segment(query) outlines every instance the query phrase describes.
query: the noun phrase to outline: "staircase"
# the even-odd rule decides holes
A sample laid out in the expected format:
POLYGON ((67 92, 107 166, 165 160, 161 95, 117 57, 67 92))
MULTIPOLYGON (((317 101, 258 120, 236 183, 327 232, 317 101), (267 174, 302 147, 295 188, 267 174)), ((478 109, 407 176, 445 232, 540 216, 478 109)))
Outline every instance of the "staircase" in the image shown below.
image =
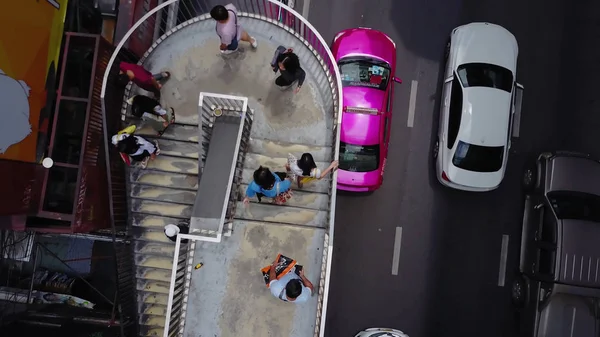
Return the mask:
MULTIPOLYGON (((239 198, 235 216, 235 220, 254 221, 276 225, 287 225, 326 228, 327 224, 329 203, 329 179, 324 179, 305 184, 302 189, 298 189, 296 183, 292 184, 293 196, 285 205, 275 205, 270 203, 271 199, 265 197, 260 204, 256 198, 252 198, 250 206, 247 211, 242 202, 246 188, 253 179, 253 171, 260 166, 268 167, 273 171, 285 171, 284 165, 287 161, 288 152, 298 157, 305 152, 311 152, 319 168, 324 169, 330 164, 332 147, 328 143, 321 146, 309 145, 301 145, 251 137, 249 144, 249 149, 246 156, 242 177, 242 183, 239 187, 239 198)), ((233 230, 236 227, 234 219, 233 230)))
MULTIPOLYGON (((164 327, 175 244, 164 235, 163 228, 170 223, 189 222, 196 195, 198 181, 200 146, 198 140, 198 125, 175 123, 163 135, 159 140, 161 154, 154 160, 149 162, 146 169, 130 168, 129 173, 130 205, 130 213, 134 243, 134 255, 140 336, 162 336, 164 327)), ((150 139, 156 139, 156 132, 148 127, 143 127, 135 133, 150 139)), ((188 249, 188 245, 181 245, 180 256, 184 257, 188 249)), ((176 278, 184 277, 184 271, 182 267, 176 278)))

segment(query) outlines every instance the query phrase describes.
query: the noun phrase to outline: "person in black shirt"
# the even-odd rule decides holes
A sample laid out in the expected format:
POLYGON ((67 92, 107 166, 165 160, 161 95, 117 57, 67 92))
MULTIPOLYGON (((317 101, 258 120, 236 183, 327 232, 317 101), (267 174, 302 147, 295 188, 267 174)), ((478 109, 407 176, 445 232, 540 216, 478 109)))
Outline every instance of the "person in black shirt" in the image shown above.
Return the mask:
POLYGON ((284 90, 290 88, 294 82, 297 82, 297 87, 294 93, 298 93, 304 83, 306 75, 305 71, 301 68, 299 59, 292 49, 282 50, 281 45, 275 52, 275 61, 271 65, 274 72, 280 71, 280 76, 275 79, 275 84, 284 90))
POLYGON ((160 149, 157 141, 152 142, 145 138, 136 135, 120 134, 112 137, 112 142, 117 148, 119 152, 128 156, 132 160, 136 162, 140 162, 142 168, 146 168, 147 164, 150 159, 155 159, 156 156, 160 154, 160 149))
POLYGON ((166 127, 175 122, 175 113, 173 108, 169 108, 170 114, 162 107, 159 101, 143 95, 136 95, 127 100, 128 103, 132 105, 132 115, 139 118, 155 116, 159 117, 164 120, 163 126, 166 127))

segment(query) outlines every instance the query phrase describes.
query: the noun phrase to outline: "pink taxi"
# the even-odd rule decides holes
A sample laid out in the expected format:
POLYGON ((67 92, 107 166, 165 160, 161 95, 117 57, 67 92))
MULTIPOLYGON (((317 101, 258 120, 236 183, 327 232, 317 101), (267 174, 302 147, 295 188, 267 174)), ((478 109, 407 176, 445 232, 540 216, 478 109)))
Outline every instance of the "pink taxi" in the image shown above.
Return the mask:
POLYGON ((368 28, 356 28, 342 31, 335 36, 332 45, 332 52, 338 64, 341 76, 343 89, 343 112, 341 130, 338 181, 337 189, 354 192, 367 192, 376 190, 381 186, 387 158, 391 124, 394 82, 403 83, 399 78, 394 77, 396 62, 396 47, 392 39, 382 32, 368 28))

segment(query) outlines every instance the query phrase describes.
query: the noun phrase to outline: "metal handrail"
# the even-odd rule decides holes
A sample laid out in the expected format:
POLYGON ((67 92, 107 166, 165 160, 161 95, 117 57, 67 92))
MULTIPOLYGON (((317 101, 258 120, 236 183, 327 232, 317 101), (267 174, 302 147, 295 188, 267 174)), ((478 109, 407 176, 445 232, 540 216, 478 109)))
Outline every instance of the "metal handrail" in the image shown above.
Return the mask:
MULTIPOLYGON (((333 108, 332 115, 334 119, 333 159, 339 159, 339 147, 342 99, 341 91, 342 87, 340 74, 335 60, 326 42, 312 25, 298 13, 291 8, 276 0, 240 0, 235 4, 238 8, 240 17, 247 17, 265 21, 278 26, 294 35, 310 49, 320 62, 322 67, 328 72, 328 78, 331 90, 333 108)), ((144 25, 152 26, 150 38, 154 44, 142 55, 137 55, 140 59, 138 63, 142 63, 157 45, 179 28, 200 20, 211 19, 207 13, 210 9, 207 2, 199 0, 193 3, 194 15, 183 13, 184 20, 179 21, 180 6, 186 7, 186 3, 179 0, 166 0, 146 14, 134 24, 118 44, 108 64, 108 69, 113 69, 118 56, 132 40, 133 33, 144 34, 144 25), (167 13, 163 16, 165 9, 167 13)), ((333 246, 337 181, 337 171, 333 171, 330 187, 330 203, 328 231, 326 235, 326 246, 324 250, 324 265, 321 272, 320 293, 322 297, 321 312, 315 326, 315 335, 323 335, 325 326, 329 289, 333 246)), ((107 126, 105 97, 110 70, 104 76, 100 97, 102 101, 104 137, 104 149, 106 157, 106 166, 109 183, 112 183, 110 155, 110 144, 107 126)), ((114 208, 112 202, 112 192, 109 188, 110 212, 111 219, 114 219, 114 208)))

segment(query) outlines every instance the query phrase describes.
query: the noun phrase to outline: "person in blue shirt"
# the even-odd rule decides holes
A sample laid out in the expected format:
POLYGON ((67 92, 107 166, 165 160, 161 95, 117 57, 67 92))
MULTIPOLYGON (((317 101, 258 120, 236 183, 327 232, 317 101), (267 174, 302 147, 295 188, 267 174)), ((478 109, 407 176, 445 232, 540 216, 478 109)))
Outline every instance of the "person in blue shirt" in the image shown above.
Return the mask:
POLYGON ((276 204, 282 204, 291 197, 291 181, 287 178, 287 174, 283 172, 271 172, 268 168, 260 166, 253 174, 253 181, 248 186, 246 190, 246 195, 243 201, 245 205, 248 204, 250 199, 256 196, 261 203, 262 197, 272 198, 276 204))

